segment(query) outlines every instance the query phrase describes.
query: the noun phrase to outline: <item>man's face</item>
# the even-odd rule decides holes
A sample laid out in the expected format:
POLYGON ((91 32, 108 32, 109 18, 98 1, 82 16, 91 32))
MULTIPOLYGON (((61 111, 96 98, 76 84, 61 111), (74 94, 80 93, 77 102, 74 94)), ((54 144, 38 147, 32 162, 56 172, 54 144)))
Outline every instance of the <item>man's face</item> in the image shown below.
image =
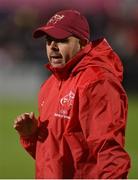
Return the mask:
POLYGON ((80 40, 78 38, 71 36, 63 40, 58 40, 53 38, 49 36, 46 39, 46 50, 47 54, 50 64, 54 67, 63 67, 72 57, 76 55, 76 54, 81 48, 80 44, 80 40))

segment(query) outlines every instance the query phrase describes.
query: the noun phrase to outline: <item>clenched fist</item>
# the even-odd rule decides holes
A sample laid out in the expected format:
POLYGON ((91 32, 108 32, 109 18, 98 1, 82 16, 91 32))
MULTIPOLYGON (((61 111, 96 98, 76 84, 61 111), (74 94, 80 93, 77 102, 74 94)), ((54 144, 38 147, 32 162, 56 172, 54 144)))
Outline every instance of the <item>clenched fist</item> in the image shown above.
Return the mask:
POLYGON ((14 126, 13 127, 17 130, 21 137, 22 136, 27 137, 33 134, 37 131, 37 120, 33 112, 29 113, 24 113, 20 115, 16 118, 14 122, 14 126))

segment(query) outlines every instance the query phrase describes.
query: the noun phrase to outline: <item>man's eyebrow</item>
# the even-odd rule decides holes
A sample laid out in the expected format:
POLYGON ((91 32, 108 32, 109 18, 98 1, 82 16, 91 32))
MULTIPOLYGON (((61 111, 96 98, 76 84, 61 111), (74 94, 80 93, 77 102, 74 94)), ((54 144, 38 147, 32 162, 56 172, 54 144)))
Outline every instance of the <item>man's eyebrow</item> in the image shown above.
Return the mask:
POLYGON ((62 39, 57 39, 50 36, 46 36, 45 40, 46 38, 46 41, 53 41, 51 40, 58 42, 67 42, 68 41, 70 37, 69 37, 62 39))

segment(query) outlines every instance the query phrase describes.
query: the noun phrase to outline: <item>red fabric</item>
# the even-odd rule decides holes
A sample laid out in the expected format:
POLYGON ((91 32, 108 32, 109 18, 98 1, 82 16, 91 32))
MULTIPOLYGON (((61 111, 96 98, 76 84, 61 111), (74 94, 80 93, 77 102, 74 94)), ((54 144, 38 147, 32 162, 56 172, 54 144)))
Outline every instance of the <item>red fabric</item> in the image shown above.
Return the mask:
POLYGON ((56 38, 57 39, 64 39, 70 36, 74 36, 80 38, 78 39, 83 39, 88 41, 89 39, 90 34, 89 30, 89 26, 87 21, 85 17, 81 15, 78 11, 74 10, 63 10, 58 12, 53 16, 52 16, 50 20, 46 24, 41 27, 38 28, 34 31, 33 36, 34 38, 38 38, 43 36, 47 34, 52 37, 56 38))
POLYGON ((39 95, 39 114, 40 112, 38 136, 37 140, 34 137, 34 144, 26 144, 24 140, 22 143, 26 149, 36 160, 36 178, 71 178, 69 179, 76 178, 93 178, 118 179, 126 178, 130 167, 130 160, 128 155, 124 148, 124 142, 127 113, 127 96, 121 84, 123 70, 121 62, 119 58, 109 45, 105 39, 95 42, 89 44, 62 68, 53 68, 49 65, 46 66, 54 73, 42 86, 39 95), (32 148, 37 141, 36 150, 32 148))

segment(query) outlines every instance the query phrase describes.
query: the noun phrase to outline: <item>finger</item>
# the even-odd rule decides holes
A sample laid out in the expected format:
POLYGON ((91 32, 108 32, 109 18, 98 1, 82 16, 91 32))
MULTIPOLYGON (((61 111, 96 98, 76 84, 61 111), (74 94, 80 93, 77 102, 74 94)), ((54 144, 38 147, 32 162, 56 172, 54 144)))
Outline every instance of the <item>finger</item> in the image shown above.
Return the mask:
POLYGON ((18 130, 19 125, 15 124, 13 126, 14 129, 18 130))
POLYGON ((20 116, 19 116, 15 119, 14 124, 17 124, 18 123, 22 120, 20 116))
POLYGON ((14 126, 14 129, 18 131, 19 133, 22 129, 22 126, 14 126))
POLYGON ((14 122, 15 127, 16 126, 21 125, 24 121, 24 119, 20 116, 18 116, 14 122))
POLYGON ((28 113, 26 113, 22 114, 23 119, 26 119, 24 118, 28 119, 32 119, 34 117, 34 113, 32 112, 28 113))
POLYGON ((23 120, 24 120, 28 118, 26 114, 22 114, 21 117, 23 120))
POLYGON ((22 126, 21 125, 16 123, 16 124, 13 125, 13 128, 17 130, 20 129, 18 128, 22 126))
POLYGON ((29 115, 30 119, 34 119, 34 112, 31 112, 29 115))
POLYGON ((21 115, 21 117, 23 120, 27 120, 31 117, 29 117, 29 113, 25 113, 21 115))

